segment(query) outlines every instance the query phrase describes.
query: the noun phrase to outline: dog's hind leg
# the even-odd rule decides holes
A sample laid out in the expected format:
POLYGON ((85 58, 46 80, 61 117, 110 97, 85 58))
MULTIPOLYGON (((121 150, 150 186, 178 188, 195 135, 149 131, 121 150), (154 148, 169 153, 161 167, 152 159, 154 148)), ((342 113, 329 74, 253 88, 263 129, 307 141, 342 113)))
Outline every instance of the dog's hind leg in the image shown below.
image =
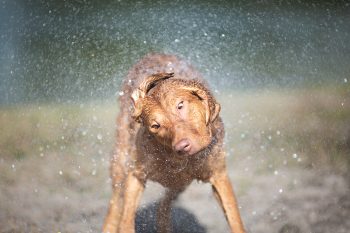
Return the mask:
POLYGON ((179 190, 167 190, 165 195, 159 203, 159 205, 157 211, 157 232, 160 233, 170 233, 172 228, 171 221, 171 205, 172 201, 174 201, 183 190, 183 189, 179 190))

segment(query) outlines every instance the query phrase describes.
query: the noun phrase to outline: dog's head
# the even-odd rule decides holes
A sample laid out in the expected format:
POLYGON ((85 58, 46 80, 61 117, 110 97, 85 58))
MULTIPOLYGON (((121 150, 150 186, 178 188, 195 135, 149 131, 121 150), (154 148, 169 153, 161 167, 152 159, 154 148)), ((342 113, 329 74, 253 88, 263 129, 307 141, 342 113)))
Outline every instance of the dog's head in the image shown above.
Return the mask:
POLYGON ((134 105, 134 109, 133 118, 144 125, 151 134, 153 134, 157 141, 167 147, 179 154, 184 154, 193 155, 207 147, 211 143, 212 137, 211 125, 217 117, 220 110, 220 106, 215 100, 208 90, 202 84, 195 80, 169 79, 175 74, 171 73, 160 73, 147 77, 132 94, 132 98, 134 105))

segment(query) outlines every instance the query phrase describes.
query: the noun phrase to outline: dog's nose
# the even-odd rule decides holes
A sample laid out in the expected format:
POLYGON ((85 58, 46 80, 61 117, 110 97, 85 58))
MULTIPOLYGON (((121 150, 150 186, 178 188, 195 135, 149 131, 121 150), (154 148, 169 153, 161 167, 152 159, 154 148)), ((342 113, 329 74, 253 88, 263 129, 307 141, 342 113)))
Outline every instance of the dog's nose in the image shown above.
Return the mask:
POLYGON ((190 151, 191 149, 191 145, 190 140, 185 138, 185 139, 180 140, 175 146, 175 148, 174 146, 176 152, 179 153, 186 153, 190 151))

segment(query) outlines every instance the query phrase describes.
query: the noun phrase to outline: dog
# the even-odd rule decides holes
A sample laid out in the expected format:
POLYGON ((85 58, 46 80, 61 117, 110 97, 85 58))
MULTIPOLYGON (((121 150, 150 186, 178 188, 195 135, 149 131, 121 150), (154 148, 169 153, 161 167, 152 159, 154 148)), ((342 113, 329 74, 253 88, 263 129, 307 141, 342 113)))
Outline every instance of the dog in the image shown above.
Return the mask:
POLYGON ((111 161, 111 173, 113 192, 108 211, 103 228, 103 233, 135 233, 135 217, 137 208, 147 180, 151 180, 159 183, 164 186, 167 190, 157 209, 157 232, 162 233, 167 233, 171 231, 170 214, 171 204, 184 189, 190 185, 193 180, 198 180, 212 183, 213 192, 224 212, 232 233, 245 233, 236 200, 227 172, 225 162, 225 153, 223 149, 224 128, 223 123, 219 115, 220 105, 209 90, 208 85, 193 67, 174 55, 156 54, 148 54, 132 67, 122 85, 122 90, 119 94, 120 110, 117 120, 116 146, 111 161))

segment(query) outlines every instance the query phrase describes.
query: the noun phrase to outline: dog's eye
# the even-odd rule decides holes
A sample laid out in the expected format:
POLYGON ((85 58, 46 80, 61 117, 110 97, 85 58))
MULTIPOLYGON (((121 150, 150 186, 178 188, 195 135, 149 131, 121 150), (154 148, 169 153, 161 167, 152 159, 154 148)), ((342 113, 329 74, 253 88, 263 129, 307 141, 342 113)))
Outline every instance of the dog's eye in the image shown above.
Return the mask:
POLYGON ((179 109, 179 110, 183 108, 184 104, 184 102, 182 101, 177 105, 177 109, 179 109))
POLYGON ((157 123, 153 123, 151 126, 152 129, 159 129, 160 127, 161 126, 157 123))

